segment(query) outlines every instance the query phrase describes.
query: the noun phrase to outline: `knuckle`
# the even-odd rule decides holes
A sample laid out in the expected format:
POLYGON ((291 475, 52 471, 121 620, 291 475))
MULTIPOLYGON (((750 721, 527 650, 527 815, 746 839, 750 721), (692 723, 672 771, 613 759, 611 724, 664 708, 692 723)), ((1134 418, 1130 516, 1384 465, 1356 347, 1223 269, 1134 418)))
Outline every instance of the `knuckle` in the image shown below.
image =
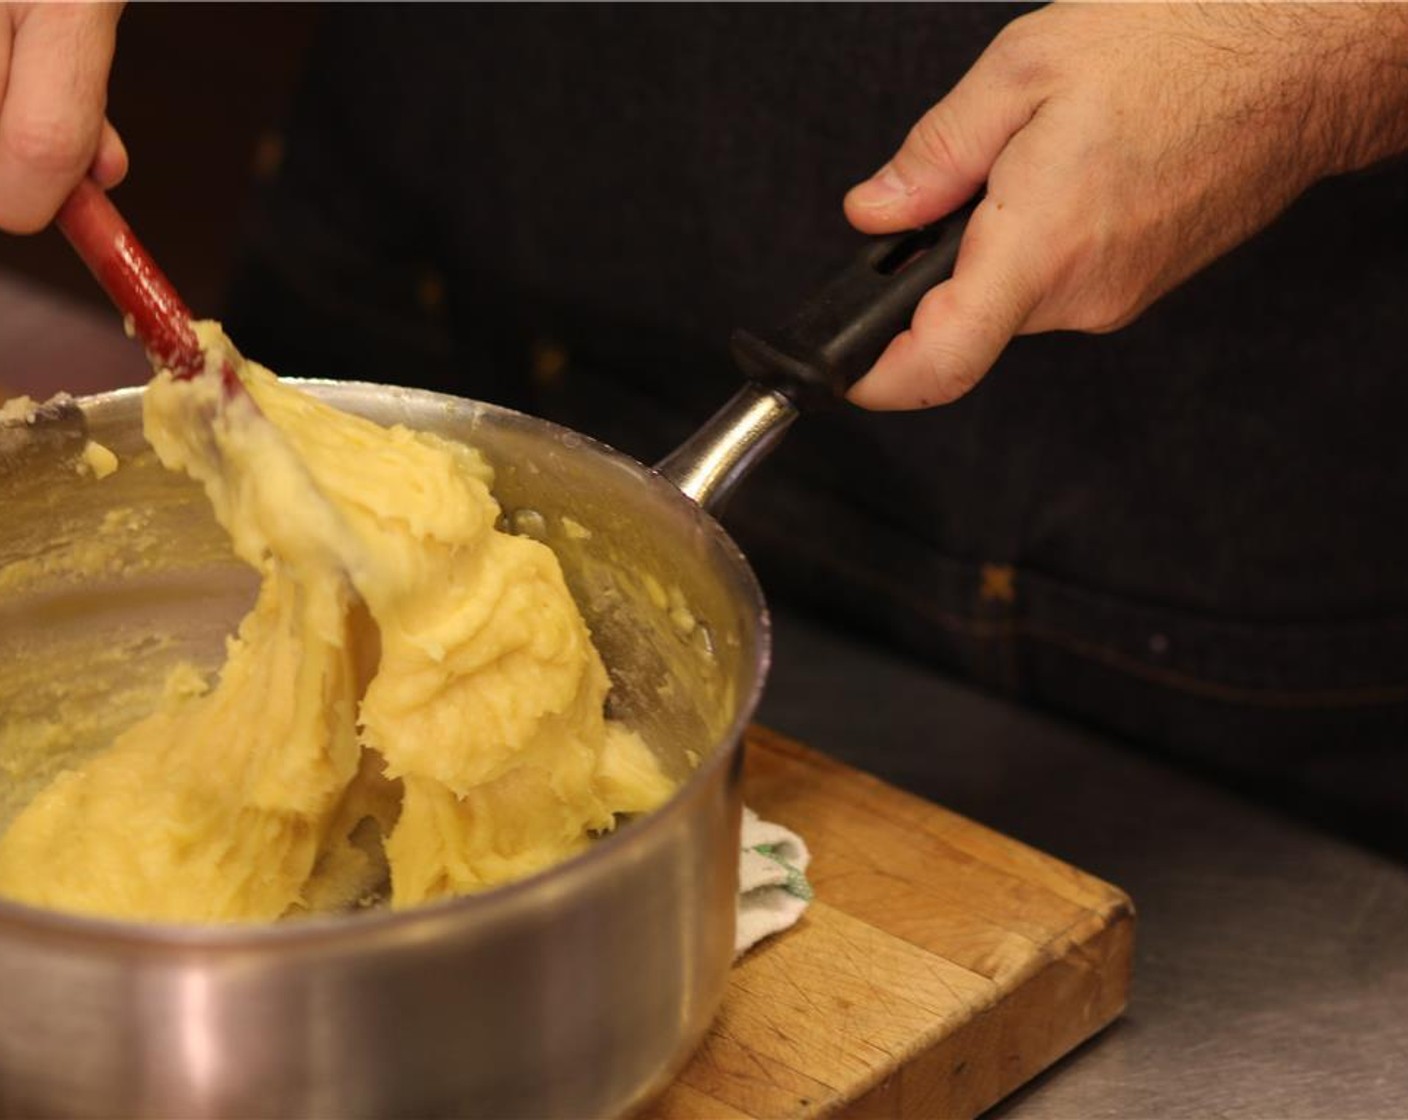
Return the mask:
POLYGON ((1151 300, 1146 292, 1127 282, 1105 282, 1076 294, 1069 305, 1069 328, 1092 334, 1108 334, 1123 328, 1135 320, 1151 300))
POLYGON ((33 118, 10 123, 3 133, 5 154, 22 167, 42 174, 70 174, 84 171, 90 143, 88 132, 75 122, 53 119, 33 118))
POLYGON ((955 346, 940 344, 926 348, 922 357, 922 368, 924 376, 923 402, 927 405, 940 405, 952 403, 964 396, 974 388, 981 379, 981 371, 974 368, 970 357, 955 346))
POLYGON ((47 225, 51 215, 31 208, 22 208, 0 205, 0 230, 17 235, 27 235, 40 232, 47 225))
POLYGON ((941 103, 923 115, 910 130, 905 146, 926 165, 946 170, 958 170, 964 166, 961 146, 957 140, 956 132, 945 108, 941 103))
POLYGON ((1142 309, 1142 305, 1126 300, 1108 300, 1094 307, 1084 323, 1077 326, 1078 329, 1091 334, 1106 334, 1115 332, 1127 326, 1137 318, 1142 309))
POLYGON ((1035 85, 1045 80, 1052 72, 1053 60, 1047 47, 1047 38, 1043 29, 1044 21, 1037 18, 1043 13, 1035 12, 1014 20, 1005 26, 994 39, 987 49, 988 61, 996 65, 1007 80, 1017 86, 1035 85))
POLYGON ((964 325, 965 331, 976 344, 980 341, 993 345, 1009 339, 1038 301, 1046 286, 1039 277, 1015 272, 984 286, 971 285, 954 294, 959 297, 948 313, 964 325))
POLYGON ((916 338, 915 359, 922 387, 921 398, 926 405, 948 404, 967 394, 981 379, 986 370, 981 356, 987 347, 966 334, 956 336, 945 329, 934 332, 925 332, 916 338))
POLYGON ((1131 323, 1151 301, 1140 260, 1130 260, 1128 247, 1134 237, 1120 224, 1071 217, 1062 223, 1067 232, 1055 241, 1055 248, 1045 271, 1047 279, 1041 294, 1052 329, 1066 329, 1095 334, 1111 333, 1131 323))

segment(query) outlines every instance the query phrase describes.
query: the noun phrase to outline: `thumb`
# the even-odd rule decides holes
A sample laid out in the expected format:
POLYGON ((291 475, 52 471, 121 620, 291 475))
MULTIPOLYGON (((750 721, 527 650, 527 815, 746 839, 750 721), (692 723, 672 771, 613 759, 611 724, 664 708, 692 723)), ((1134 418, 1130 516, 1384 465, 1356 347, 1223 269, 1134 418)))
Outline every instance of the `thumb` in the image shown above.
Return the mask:
POLYGON ((946 215, 972 196, 986 180, 991 167, 1011 137, 1030 121, 1039 102, 1029 89, 998 79, 1002 70, 984 55, 947 95, 920 118, 892 158, 869 179, 852 188, 843 202, 850 223, 863 233, 885 233, 920 226, 946 215))

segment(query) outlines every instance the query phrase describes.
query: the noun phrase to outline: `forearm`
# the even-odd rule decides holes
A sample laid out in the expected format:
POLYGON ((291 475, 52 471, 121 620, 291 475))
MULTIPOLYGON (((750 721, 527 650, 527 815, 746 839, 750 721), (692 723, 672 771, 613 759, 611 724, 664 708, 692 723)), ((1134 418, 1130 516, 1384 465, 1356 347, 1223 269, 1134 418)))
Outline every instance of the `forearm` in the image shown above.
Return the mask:
POLYGON ((1240 3, 1175 5, 1186 35, 1227 59, 1223 80, 1210 82, 1212 96, 1221 98, 1235 85, 1251 80, 1261 85, 1261 103, 1246 93, 1229 102, 1229 113, 1263 110, 1276 142, 1305 177, 1312 179, 1359 170, 1408 150, 1408 5, 1393 3, 1240 3))

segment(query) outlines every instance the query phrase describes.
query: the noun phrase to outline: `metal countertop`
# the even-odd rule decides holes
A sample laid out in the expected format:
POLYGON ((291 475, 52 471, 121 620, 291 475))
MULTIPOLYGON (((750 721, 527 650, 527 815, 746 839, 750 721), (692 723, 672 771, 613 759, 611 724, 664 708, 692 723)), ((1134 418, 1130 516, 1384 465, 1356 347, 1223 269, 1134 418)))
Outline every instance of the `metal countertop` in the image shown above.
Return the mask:
POLYGON ((1104 878, 1131 894, 1138 912, 1133 996, 1125 1017, 989 1113, 1004 1120, 1131 1120, 1198 1117, 1358 1120, 1408 1116, 1408 869, 1141 757, 1129 746, 973 690, 914 663, 786 612, 776 612, 776 656, 760 722, 1104 878))

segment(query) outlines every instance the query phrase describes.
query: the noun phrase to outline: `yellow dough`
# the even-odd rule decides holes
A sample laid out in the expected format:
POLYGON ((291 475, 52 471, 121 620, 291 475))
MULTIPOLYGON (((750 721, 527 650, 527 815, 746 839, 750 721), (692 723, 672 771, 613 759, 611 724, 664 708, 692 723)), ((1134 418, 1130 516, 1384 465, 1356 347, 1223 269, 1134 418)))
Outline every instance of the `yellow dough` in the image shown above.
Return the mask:
POLYGON ((603 717, 608 678, 549 547, 498 531, 491 470, 475 450, 428 434, 380 426, 317 402, 240 357, 214 323, 196 324, 211 362, 229 361, 249 394, 223 402, 217 377, 180 381, 163 372, 147 387, 144 432, 165 465, 201 481, 238 554, 262 574, 258 601, 229 642, 228 659, 214 686, 177 680, 160 708, 79 769, 63 773, 18 815, 0 842, 0 893, 32 904, 121 918, 191 922, 261 920, 362 902, 389 870, 392 906, 401 907, 489 887, 544 868, 580 850, 621 815, 652 810, 674 789, 640 738, 603 717))

